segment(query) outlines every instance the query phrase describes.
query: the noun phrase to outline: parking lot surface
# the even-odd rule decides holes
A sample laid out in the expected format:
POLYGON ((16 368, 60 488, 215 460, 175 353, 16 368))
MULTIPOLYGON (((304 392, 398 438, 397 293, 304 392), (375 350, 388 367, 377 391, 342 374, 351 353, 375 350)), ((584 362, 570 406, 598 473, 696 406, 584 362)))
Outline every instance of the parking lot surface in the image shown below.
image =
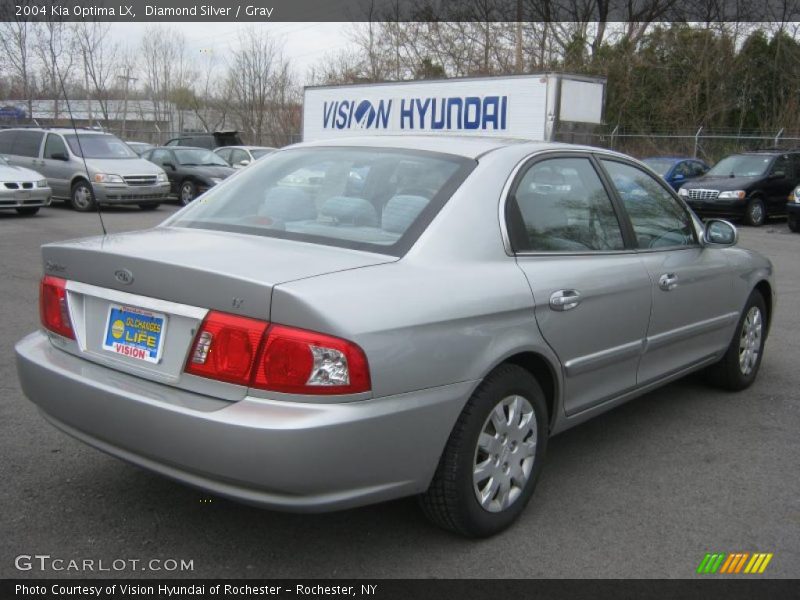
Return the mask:
MULTIPOLYGON (((292 515, 257 509, 213 497, 116 460, 67 437, 46 423, 19 390, 13 358, 13 343, 38 326, 37 302, 41 243, 101 233, 98 217, 55 206, 30 219, 0 212, 0 533, 0 577, 84 576, 173 577, 505 577, 692 577, 705 552, 770 552, 775 554, 763 577, 800 576, 800 376, 800 235, 790 233, 784 221, 774 221, 759 229, 741 228, 741 244, 770 256, 776 268, 778 304, 759 378, 751 389, 735 395, 707 387, 699 375, 688 378, 646 395, 552 439, 539 486, 526 512, 510 530, 490 540, 468 541, 433 528, 420 516, 413 498, 330 515, 292 515), (26 571, 15 569, 15 556, 36 554, 77 561, 176 559, 193 560, 193 571, 26 571)), ((152 226, 176 210, 173 205, 148 213, 133 209, 108 210, 103 213, 109 233, 152 226)))

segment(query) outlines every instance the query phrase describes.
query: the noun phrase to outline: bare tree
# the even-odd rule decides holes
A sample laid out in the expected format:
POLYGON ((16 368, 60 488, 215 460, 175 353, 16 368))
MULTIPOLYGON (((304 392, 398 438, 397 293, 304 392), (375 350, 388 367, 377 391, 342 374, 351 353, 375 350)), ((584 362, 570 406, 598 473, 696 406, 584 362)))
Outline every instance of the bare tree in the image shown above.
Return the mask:
POLYGON ((297 130, 297 92, 293 83, 289 61, 284 57, 282 47, 263 30, 251 26, 241 34, 238 49, 233 52, 228 69, 228 89, 239 124, 244 131, 253 135, 260 144, 269 137, 272 143, 288 141, 290 134, 297 130))
POLYGON ((49 21, 43 23, 37 32, 34 51, 40 65, 42 83, 47 93, 53 101, 53 119, 58 120, 60 116, 60 97, 66 94, 66 87, 73 73, 76 62, 76 40, 72 30, 64 21, 49 21))
POLYGON ((34 24, 23 21, 10 21, 8 22, 0 22, 0 44, 5 60, 6 67, 18 81, 24 98, 27 103, 28 116, 32 117, 33 110, 32 105, 33 88, 32 65, 32 41, 34 24))
POLYGON ((108 101, 110 88, 115 84, 115 73, 119 66, 119 45, 110 38, 109 34, 111 23, 92 21, 75 24, 75 33, 85 77, 88 100, 93 96, 99 103, 104 121, 109 121, 108 101))
POLYGON ((154 27, 146 32, 141 42, 140 51, 143 77, 147 93, 152 101, 156 120, 169 122, 173 128, 182 129, 182 116, 179 111, 175 116, 172 106, 171 98, 174 90, 186 87, 192 72, 191 65, 186 53, 185 36, 172 30, 168 31, 161 27, 154 27))

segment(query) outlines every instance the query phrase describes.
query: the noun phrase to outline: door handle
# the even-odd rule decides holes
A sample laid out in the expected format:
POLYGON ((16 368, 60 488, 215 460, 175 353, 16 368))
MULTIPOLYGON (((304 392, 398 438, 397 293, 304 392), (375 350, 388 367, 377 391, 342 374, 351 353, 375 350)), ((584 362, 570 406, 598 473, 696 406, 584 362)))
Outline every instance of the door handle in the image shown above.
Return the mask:
POLYGON ((678 276, 674 273, 667 273, 661 275, 659 279, 659 287, 664 291, 671 291, 675 289, 678 285, 678 276))
POLYGON ((557 311, 565 311, 570 310, 578 306, 581 299, 581 295, 577 290, 571 289, 567 289, 563 290, 559 290, 553 293, 550 298, 549 303, 551 309, 557 311))

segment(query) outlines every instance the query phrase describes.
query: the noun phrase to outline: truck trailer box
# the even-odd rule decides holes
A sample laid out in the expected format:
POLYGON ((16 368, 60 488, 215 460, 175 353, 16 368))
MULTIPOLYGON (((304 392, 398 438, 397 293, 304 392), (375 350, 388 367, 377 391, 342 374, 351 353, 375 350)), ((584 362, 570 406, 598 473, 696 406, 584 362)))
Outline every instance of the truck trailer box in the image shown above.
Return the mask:
POLYGON ((524 138, 539 141, 553 141, 562 133, 574 138, 576 133, 585 132, 602 123, 606 81, 602 78, 556 73, 385 83, 305 87, 304 92, 303 117, 303 141, 310 141, 361 135, 435 134, 440 133, 524 138))

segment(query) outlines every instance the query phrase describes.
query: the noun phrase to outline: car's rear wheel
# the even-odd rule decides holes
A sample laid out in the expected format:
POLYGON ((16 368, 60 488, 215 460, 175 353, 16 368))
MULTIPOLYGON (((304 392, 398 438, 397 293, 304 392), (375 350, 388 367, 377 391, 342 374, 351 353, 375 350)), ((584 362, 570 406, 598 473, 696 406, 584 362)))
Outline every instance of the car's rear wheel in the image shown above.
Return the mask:
POLYGON ((89 183, 85 181, 78 181, 72 186, 70 203, 73 209, 80 212, 86 212, 95 208, 95 200, 93 192, 89 183))
POLYGON ((38 213, 40 207, 19 207, 21 208, 16 208, 16 212, 21 215, 26 216, 30 216, 34 215, 38 213))
POLYGON ((140 203, 139 206, 141 210, 146 211, 152 211, 157 209, 160 205, 160 203, 140 203))
POLYGON ((764 203, 761 199, 756 197, 751 199, 746 205, 744 221, 748 225, 756 227, 763 225, 766 220, 766 211, 764 203))
POLYGON ((789 228, 791 231, 796 233, 800 232, 800 219, 798 216, 790 214, 787 219, 789 228))
POLYGON ((188 205, 195 199, 198 194, 197 187, 192 181, 186 180, 181 183, 179 190, 178 197, 182 205, 188 205))
POLYGON ((743 390, 753 383, 757 375, 762 359, 767 330, 767 317, 765 300, 759 291, 754 290, 750 296, 739 320, 735 334, 723 358, 717 363, 711 366, 708 371, 710 381, 719 387, 733 391, 743 390))
POLYGON ((430 520, 442 528, 471 537, 486 537, 504 530, 518 518, 533 493, 543 460, 548 436, 548 415, 544 395, 535 378, 521 367, 509 364, 498 367, 479 385, 462 412, 450 436, 429 489, 419 498, 423 511, 430 520))

